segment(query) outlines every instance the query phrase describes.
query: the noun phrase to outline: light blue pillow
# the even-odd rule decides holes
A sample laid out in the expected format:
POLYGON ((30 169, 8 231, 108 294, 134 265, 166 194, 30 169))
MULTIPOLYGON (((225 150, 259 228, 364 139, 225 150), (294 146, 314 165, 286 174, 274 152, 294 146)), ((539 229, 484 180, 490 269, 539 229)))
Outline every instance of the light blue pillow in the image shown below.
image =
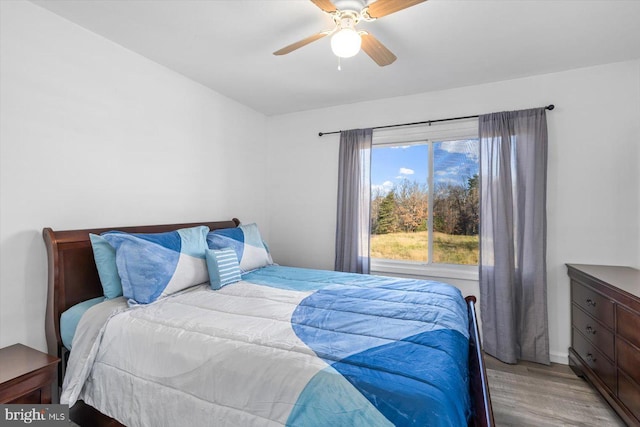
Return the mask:
POLYGON ((108 232, 101 235, 116 249, 116 264, 122 284, 124 297, 128 298, 130 304, 148 304, 166 296, 180 291, 197 284, 208 282, 209 278, 205 258, 205 252, 207 248, 206 238, 210 228, 203 226, 199 226, 165 233, 133 234, 118 232, 108 232))
POLYGON ((231 248, 235 250, 238 259, 241 272, 246 273, 261 267, 273 264, 271 257, 264 244, 257 225, 254 223, 246 225, 240 225, 240 227, 215 230, 209 233, 207 237, 208 248, 217 250, 231 248))
POLYGON ((206 254, 206 259, 209 275, 211 287, 212 289, 217 290, 226 285, 237 282, 241 280, 241 273, 237 256, 235 250, 229 247, 228 249, 216 250, 207 249, 206 254))
POLYGON ((89 234, 90 239, 93 250, 94 257, 102 287, 104 296, 108 299, 112 299, 123 295, 122 283, 116 265, 116 252, 113 246, 101 236, 93 234, 89 234))

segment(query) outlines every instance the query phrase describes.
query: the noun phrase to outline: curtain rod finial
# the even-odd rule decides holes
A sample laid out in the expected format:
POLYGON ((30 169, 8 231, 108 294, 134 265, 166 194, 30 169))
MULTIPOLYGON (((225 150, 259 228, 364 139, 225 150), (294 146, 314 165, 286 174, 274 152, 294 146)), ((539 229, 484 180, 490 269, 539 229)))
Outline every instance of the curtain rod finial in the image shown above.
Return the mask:
POLYGON ((318 135, 320 137, 321 137, 325 134, 323 132, 319 132, 318 135))
POLYGON ((551 111, 552 110, 555 108, 554 104, 551 104, 547 106, 546 109, 551 111))

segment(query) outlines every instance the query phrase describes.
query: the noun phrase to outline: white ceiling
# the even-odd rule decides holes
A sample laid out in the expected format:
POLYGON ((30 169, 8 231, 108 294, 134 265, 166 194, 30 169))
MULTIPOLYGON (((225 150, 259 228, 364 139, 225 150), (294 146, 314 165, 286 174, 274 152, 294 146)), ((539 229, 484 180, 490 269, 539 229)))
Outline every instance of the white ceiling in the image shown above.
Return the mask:
POLYGON ((342 61, 342 71, 337 71, 337 58, 332 54, 328 36, 288 55, 276 57, 271 53, 298 40, 333 26, 331 18, 307 0, 31 0, 39 5, 121 45, 267 115, 271 115, 503 80, 600 64, 640 58, 640 0, 431 0, 370 23, 359 23, 358 28, 368 30, 398 56, 398 61, 386 67, 379 67, 364 53, 342 61))

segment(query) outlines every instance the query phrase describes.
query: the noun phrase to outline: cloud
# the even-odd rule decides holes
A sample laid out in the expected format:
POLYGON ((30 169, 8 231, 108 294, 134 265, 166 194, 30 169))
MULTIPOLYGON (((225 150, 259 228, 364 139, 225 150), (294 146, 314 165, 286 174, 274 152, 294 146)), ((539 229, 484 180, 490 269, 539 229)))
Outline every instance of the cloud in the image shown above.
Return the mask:
POLYGON ((469 170, 461 165, 454 165, 441 170, 434 171, 434 179, 437 184, 445 184, 462 185, 466 187, 467 181, 471 174, 469 170))
POLYGON ((384 195, 388 194, 394 186, 394 183, 390 181, 386 181, 381 184, 373 184, 371 187, 372 193, 375 194, 380 193, 384 195))
POLYGON ((461 165, 457 165, 453 166, 450 166, 445 169, 441 170, 434 171, 434 175, 437 176, 460 176, 463 171, 461 165))
POLYGON ((416 172, 414 170, 407 168, 402 167, 401 169, 400 167, 399 173, 402 175, 412 175, 416 172))
POLYGON ((443 141, 438 144, 438 148, 444 151, 451 153, 464 154, 470 159, 477 160, 479 157, 479 145, 477 140, 458 140, 454 141, 443 141))

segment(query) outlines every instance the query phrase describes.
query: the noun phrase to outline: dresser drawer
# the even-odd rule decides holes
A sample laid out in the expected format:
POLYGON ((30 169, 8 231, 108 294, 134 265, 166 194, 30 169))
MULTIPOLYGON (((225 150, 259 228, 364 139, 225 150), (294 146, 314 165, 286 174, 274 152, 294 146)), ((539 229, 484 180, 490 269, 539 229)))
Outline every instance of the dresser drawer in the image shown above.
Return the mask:
POLYGON ((616 339, 617 358, 618 368, 624 371, 627 375, 638 383, 640 383, 640 350, 620 339, 616 339))
POLYGON ((579 306, 587 313, 601 322, 606 326, 612 329, 614 328, 614 303, 602 295, 588 288, 573 280, 571 281, 572 289, 572 302, 579 306))
POLYGON ((616 312, 617 334, 623 337, 640 349, 640 313, 633 312, 619 305, 616 306, 616 312))
POLYGON ((572 323, 573 327, 581 332, 587 339, 612 360, 615 358, 614 351, 614 335, 603 325, 584 312, 583 310, 574 304, 572 312, 572 323))
POLYGON ((577 354, 582 358, 595 374, 599 376, 604 383, 609 387, 611 391, 615 392, 616 388, 616 370, 612 361, 611 361, 592 344, 575 328, 573 328, 573 347, 577 354))
POLYGON ((623 374, 619 372, 618 381, 618 396, 619 398, 640 422, 640 386, 629 379, 623 374))

